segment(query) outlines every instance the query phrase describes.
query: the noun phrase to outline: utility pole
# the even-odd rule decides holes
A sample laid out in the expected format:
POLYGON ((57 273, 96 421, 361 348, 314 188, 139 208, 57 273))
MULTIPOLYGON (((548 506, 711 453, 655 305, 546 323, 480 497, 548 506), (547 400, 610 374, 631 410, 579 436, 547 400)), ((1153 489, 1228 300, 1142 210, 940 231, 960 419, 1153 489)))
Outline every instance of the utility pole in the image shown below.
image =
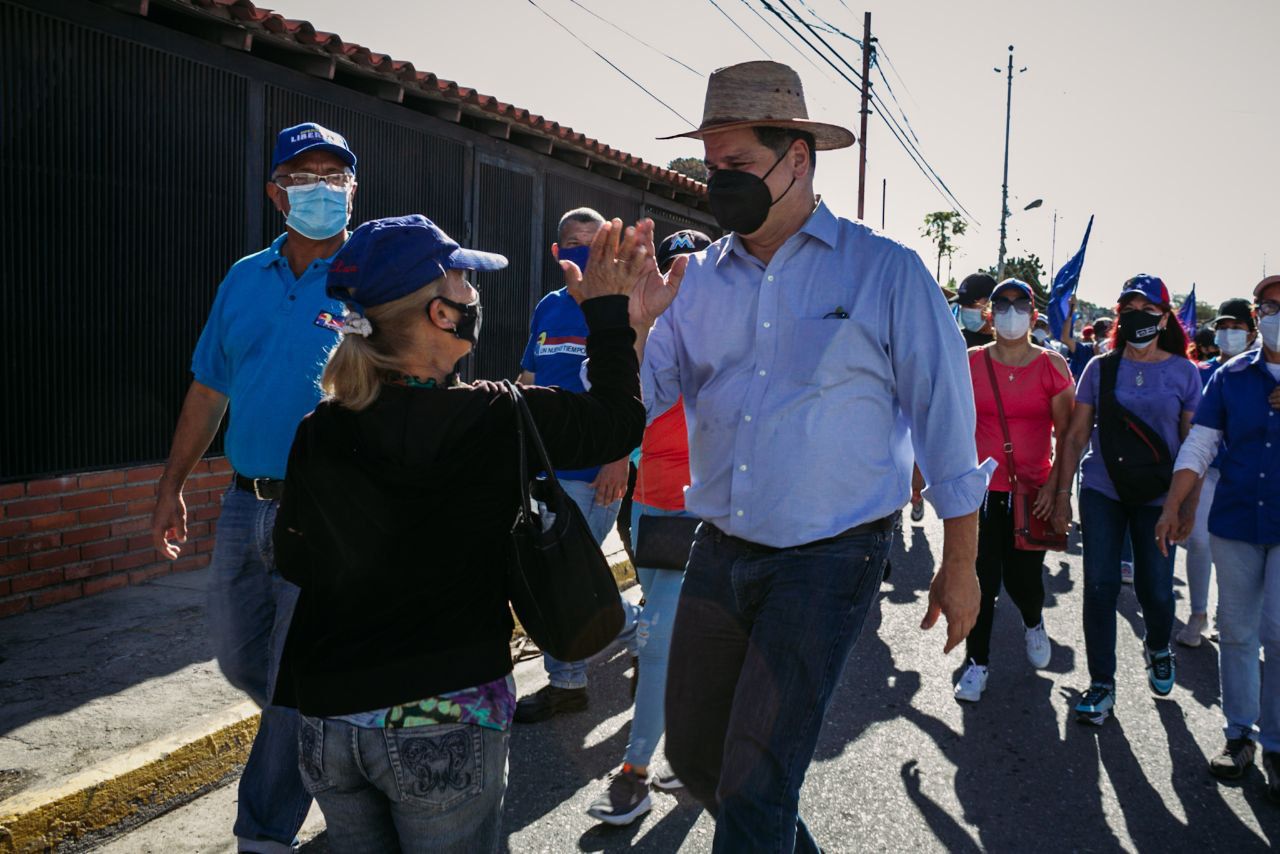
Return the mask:
POLYGON ((858 205, 857 214, 861 221, 864 216, 867 134, 871 84, 869 72, 874 45, 871 36, 871 12, 866 12, 864 16, 864 34, 862 46, 862 75, 859 148, 858 205))
MULTIPOLYGON (((1004 163, 1002 190, 1002 205, 998 262, 998 278, 1003 279, 1004 264, 1006 253, 1007 219, 1010 213, 1007 206, 1008 192, 1008 175, 1011 114, 1011 97, 1013 73, 1013 58, 1014 46, 1010 44, 1008 63, 1006 125, 1004 163)), ((1025 72, 1027 68, 1023 67, 1019 73, 1025 72)), ((997 68, 993 69, 998 73, 1002 70, 997 68)))
POLYGON ((1053 222, 1051 236, 1051 258, 1050 283, 1054 282, 1055 275, 1056 239, 1056 233, 1057 211, 1055 207, 1053 218, 1053 222))

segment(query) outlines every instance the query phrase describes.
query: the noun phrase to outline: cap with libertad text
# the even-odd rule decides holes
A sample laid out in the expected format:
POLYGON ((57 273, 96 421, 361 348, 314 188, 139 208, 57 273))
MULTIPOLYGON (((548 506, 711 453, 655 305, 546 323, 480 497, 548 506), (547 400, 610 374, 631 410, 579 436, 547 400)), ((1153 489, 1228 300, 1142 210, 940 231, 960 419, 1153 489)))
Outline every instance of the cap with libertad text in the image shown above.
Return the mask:
POLYGON ((316 123, 307 122, 283 130, 278 134, 272 157, 271 169, 272 173, 280 165, 308 151, 321 150, 333 153, 354 171, 356 167, 357 159, 343 136, 316 123))

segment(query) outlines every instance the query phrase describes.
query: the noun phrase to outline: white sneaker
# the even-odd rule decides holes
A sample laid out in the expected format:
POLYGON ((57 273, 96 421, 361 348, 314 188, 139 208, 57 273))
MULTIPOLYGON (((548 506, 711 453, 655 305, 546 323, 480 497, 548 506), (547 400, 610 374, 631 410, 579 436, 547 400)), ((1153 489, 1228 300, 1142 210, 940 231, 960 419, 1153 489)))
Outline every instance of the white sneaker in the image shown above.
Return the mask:
POLYGON ((1131 585, 1134 583, 1134 566, 1132 562, 1128 561, 1122 561, 1120 567, 1121 583, 1131 585))
POLYGON ((1038 626, 1025 629, 1025 642, 1027 658, 1035 669, 1043 669, 1050 663, 1052 648, 1042 619, 1038 626))
POLYGON ((966 669, 954 689, 954 696, 958 701, 971 702, 979 701, 987 683, 988 677, 988 667, 978 665, 970 659, 970 664, 966 669))

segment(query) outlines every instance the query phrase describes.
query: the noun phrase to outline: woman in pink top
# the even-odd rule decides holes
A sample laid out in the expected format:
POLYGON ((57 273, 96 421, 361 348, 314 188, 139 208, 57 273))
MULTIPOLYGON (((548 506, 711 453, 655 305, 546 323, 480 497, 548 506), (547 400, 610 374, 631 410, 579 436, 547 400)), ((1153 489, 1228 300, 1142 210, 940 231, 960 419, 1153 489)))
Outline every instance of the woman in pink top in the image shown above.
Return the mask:
POLYGON ((977 569, 982 595, 979 617, 966 641, 969 663, 953 692, 959 701, 977 702, 987 684, 990 638, 996 602, 1002 582, 1021 614, 1026 630, 1026 655, 1036 669, 1049 664, 1051 648, 1042 617, 1044 594, 1042 570, 1044 552, 1016 549, 1004 436, 986 358, 991 357, 1006 419, 1019 481, 1042 485, 1033 507, 1035 515, 1048 521, 1055 504, 1056 465, 1061 453, 1050 456, 1054 436, 1062 441, 1074 403, 1074 388, 1066 361, 1060 354, 1032 344, 1029 335, 1036 316, 1033 293, 1028 284, 1010 278, 997 285, 988 307, 996 333, 994 342, 968 351, 977 414, 976 441, 979 459, 993 458, 999 464, 980 512, 977 569))

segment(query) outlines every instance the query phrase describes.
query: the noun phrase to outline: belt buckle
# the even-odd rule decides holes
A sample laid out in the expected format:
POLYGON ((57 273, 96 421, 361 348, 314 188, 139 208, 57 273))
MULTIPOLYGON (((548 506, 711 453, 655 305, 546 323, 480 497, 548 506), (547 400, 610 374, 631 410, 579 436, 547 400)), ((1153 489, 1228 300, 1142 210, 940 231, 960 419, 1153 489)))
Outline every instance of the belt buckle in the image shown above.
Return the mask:
POLYGON ((268 500, 262 496, 259 487, 259 482, 264 479, 260 478, 254 478, 252 481, 253 491, 256 499, 260 501, 268 500))

